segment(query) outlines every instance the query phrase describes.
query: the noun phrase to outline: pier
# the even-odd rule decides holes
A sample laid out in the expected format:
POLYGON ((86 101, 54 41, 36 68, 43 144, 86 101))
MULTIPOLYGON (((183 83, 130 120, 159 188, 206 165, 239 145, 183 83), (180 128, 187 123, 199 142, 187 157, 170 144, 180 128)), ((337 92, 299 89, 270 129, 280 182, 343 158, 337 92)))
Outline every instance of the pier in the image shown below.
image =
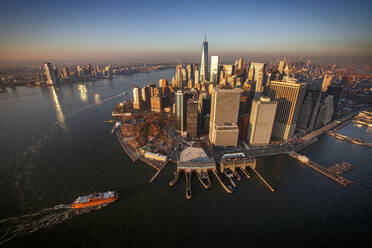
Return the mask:
POLYGON ((186 182, 186 193, 185 191, 186 197, 187 199, 191 199, 192 198, 191 185, 191 172, 185 172, 186 182))
POLYGON ((179 176, 180 173, 177 171, 173 173, 174 177, 169 183, 169 186, 173 186, 178 182, 179 176))
POLYGON ((232 189, 227 186, 223 183, 216 170, 212 170, 212 171, 216 177, 218 181, 219 181, 221 185, 227 193, 231 193, 229 194, 233 193, 232 189))
POLYGON ((305 156, 303 156, 295 152, 289 152, 288 155, 297 160, 321 173, 326 176, 334 180, 344 186, 346 186, 349 184, 353 183, 353 182, 341 176, 336 174, 322 166, 312 161, 305 156))
POLYGON ((205 189, 209 189, 211 187, 211 183, 208 172, 209 171, 205 172, 199 172, 198 170, 197 175, 197 176, 200 182, 205 189), (206 181, 206 182, 203 180, 204 178, 206 181))
POLYGON ((357 138, 350 137, 336 132, 334 131, 328 131, 327 134, 336 138, 340 140, 347 141, 353 144, 359 145, 362 146, 371 147, 372 149, 372 143, 367 142, 361 139, 357 138))
POLYGON ((271 192, 274 192, 274 190, 267 182, 255 169, 256 168, 251 167, 251 169, 255 172, 259 179, 261 179, 262 182, 268 187, 271 192))
POLYGON ((244 168, 239 167, 241 168, 239 168, 247 178, 248 179, 252 178, 251 177, 248 171, 244 168))

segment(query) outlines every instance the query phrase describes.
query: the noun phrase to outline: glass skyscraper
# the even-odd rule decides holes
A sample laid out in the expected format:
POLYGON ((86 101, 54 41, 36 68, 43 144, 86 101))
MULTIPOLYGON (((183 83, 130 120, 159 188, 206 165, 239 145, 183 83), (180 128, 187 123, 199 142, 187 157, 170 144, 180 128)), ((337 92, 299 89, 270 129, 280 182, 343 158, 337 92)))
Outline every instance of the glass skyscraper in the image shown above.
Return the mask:
POLYGON ((206 36, 205 39, 202 44, 201 58, 200 71, 200 80, 203 81, 207 80, 208 70, 208 43, 206 40, 206 36))

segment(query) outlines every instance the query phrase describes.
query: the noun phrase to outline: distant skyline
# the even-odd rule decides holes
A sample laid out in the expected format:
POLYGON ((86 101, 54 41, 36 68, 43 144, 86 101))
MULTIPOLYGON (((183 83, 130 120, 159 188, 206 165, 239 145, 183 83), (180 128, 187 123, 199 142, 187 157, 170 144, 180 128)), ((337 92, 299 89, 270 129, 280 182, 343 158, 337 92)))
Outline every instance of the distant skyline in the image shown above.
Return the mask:
POLYGON ((207 28, 207 39, 209 43, 209 55, 220 55, 222 60, 239 55, 244 57, 309 56, 327 59, 366 63, 372 63, 372 34, 371 23, 372 1, 310 1, 305 3, 301 1, 193 1, 129 1, 22 1, 14 0, 2 4, 0 11, 0 60, 103 61, 153 61, 166 62, 187 61, 200 59, 201 44, 204 39, 204 29, 207 28))

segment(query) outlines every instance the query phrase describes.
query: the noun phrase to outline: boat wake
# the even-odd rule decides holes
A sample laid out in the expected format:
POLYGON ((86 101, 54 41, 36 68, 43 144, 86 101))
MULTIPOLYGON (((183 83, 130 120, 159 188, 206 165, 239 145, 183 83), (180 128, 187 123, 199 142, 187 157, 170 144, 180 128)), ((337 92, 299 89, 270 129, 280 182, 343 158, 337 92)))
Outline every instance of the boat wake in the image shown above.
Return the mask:
POLYGON ((87 213, 93 210, 99 209, 107 205, 98 206, 80 209, 79 210, 71 208, 71 205, 64 205, 60 204, 53 207, 44 209, 35 213, 25 215, 17 217, 12 217, 0 220, 0 245, 1 245, 18 237, 26 235, 32 233, 41 229, 49 227, 60 223, 75 216, 87 213))
MULTIPOLYGON (((95 103, 91 103, 93 104, 89 104, 81 108, 67 114, 66 113, 66 117, 68 117, 79 113, 92 107, 96 106, 98 105, 95 103)), ((121 96, 125 95, 124 93, 120 93, 122 94, 115 95, 107 98, 99 102, 101 103, 97 104, 99 105, 105 104, 104 103, 114 99, 121 96)))

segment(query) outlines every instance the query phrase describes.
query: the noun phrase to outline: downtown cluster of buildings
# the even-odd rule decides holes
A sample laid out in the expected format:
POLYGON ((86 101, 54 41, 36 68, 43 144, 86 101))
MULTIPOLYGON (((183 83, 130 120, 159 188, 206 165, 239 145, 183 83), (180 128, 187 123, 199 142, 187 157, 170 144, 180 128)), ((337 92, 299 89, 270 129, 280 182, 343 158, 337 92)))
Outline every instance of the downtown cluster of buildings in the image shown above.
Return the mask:
POLYGON ((133 107, 137 110, 147 110, 155 112, 173 112, 176 117, 176 128, 182 135, 193 138, 208 136, 210 143, 217 147, 237 147, 239 139, 253 146, 264 146, 274 142, 286 142, 297 136, 311 131, 325 125, 334 119, 338 112, 338 105, 343 88, 334 75, 335 68, 324 69, 312 65, 308 62, 299 62, 289 63, 286 59, 276 62, 252 62, 246 65, 241 57, 233 64, 221 64, 219 56, 211 56, 209 65, 208 46, 206 39, 202 44, 201 59, 200 64, 177 65, 175 75, 169 83, 166 79, 159 80, 159 85, 151 84, 142 88, 134 85, 133 92, 133 107))
POLYGON ((90 63, 83 65, 66 65, 56 66, 49 62, 44 64, 41 66, 23 66, 14 68, 0 69, 0 86, 8 87, 23 86, 32 86, 53 85, 61 83, 92 81, 94 80, 107 78, 111 79, 116 75, 123 75, 140 72, 144 72, 168 68, 171 66, 164 64, 152 64, 148 65, 144 64, 130 64, 126 65, 122 64, 110 65, 94 65, 90 63))

